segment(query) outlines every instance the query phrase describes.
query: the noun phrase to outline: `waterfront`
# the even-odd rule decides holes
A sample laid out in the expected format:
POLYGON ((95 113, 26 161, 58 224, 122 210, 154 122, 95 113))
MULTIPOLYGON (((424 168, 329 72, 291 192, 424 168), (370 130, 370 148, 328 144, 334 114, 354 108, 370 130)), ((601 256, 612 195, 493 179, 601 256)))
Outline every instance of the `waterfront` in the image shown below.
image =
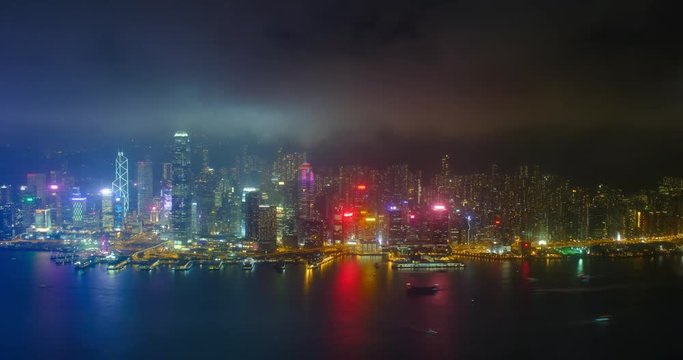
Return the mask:
POLYGON ((47 252, 0 251, 0 280, 3 290, 0 302, 0 351, 9 359, 38 358, 277 358, 502 358, 523 357, 530 358, 667 357, 677 355, 676 338, 682 327, 679 307, 683 302, 683 263, 680 257, 609 259, 569 259, 527 262, 466 260, 467 268, 436 272, 410 272, 374 265, 380 258, 347 256, 308 271, 304 264, 288 265, 283 274, 274 270, 271 264, 256 264, 253 271, 243 271, 241 267, 228 265, 219 271, 209 271, 207 266, 196 266, 187 271, 174 272, 166 266, 150 271, 139 271, 131 266, 119 272, 108 272, 103 264, 81 271, 51 262, 47 252), (405 282, 424 285, 438 284, 441 290, 432 296, 407 296, 404 290, 405 282))

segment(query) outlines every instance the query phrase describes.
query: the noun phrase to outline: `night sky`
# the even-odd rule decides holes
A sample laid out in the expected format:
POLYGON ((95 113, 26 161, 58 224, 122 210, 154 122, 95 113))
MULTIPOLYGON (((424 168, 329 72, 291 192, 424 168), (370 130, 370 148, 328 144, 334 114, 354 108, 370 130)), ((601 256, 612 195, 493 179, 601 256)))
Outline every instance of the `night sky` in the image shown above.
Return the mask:
POLYGON ((0 0, 0 118, 3 152, 59 146, 86 148, 134 141, 158 144, 168 140, 176 129, 187 129, 226 142, 252 139, 272 148, 282 144, 309 150, 315 160, 326 163, 359 162, 382 164, 406 158, 411 164, 437 165, 439 153, 450 152, 455 169, 473 172, 495 162, 511 167, 523 163, 537 163, 548 170, 585 181, 609 181, 626 185, 651 182, 665 174, 680 175, 683 152, 683 37, 680 1, 428 1, 284 1, 280 0, 218 1, 60 1, 0 0))

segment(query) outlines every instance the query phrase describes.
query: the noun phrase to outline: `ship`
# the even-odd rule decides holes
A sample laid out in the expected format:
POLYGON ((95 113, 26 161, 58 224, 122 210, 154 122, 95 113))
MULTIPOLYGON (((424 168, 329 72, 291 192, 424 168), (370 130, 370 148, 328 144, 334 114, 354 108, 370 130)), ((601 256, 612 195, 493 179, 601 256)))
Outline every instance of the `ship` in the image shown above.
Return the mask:
POLYGON ((285 270, 285 263, 283 262, 279 262, 275 264, 274 263, 273 267, 276 271, 280 272, 284 272, 285 270))
POLYGON ((74 264, 74 268, 77 270, 81 270, 86 269, 93 265, 93 261, 90 259, 85 259, 87 260, 77 261, 74 264))
POLYGON ((111 262, 107 268, 107 270, 112 271, 116 271, 124 269, 128 264, 130 260, 131 259, 125 258, 120 258, 116 260, 112 262, 111 262))
POLYGON ((435 270, 451 268, 464 268, 465 264, 461 262, 453 261, 394 261, 392 264, 392 268, 397 269, 424 270, 435 270))
POLYGON ((176 271, 186 271, 192 268, 193 264, 193 260, 180 260, 173 266, 173 270, 176 271))
POLYGON ((248 258, 243 262, 242 269, 246 271, 250 271, 253 270, 253 265, 254 261, 252 258, 248 258))
POLYGON ((208 267, 209 270, 212 271, 217 271, 222 269, 223 267, 223 261, 215 261, 211 263, 210 263, 208 267))
POLYGON ((307 269, 315 269, 319 268, 323 265, 332 261, 335 258, 332 256, 326 256, 322 258, 318 257, 317 257, 312 260, 308 262, 307 269))
POLYGON ((426 286, 421 286, 413 285, 413 284, 409 282, 405 284, 406 292, 407 293, 411 295, 434 295, 439 289, 437 284, 426 286))

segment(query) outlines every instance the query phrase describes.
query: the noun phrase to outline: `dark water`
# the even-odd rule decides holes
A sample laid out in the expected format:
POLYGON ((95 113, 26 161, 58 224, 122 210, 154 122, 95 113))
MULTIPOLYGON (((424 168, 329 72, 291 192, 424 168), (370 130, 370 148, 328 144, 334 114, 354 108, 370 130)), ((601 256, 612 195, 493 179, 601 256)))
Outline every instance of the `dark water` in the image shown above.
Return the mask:
POLYGON ((194 359, 273 359, 466 358, 614 358, 619 357, 678 358, 683 325, 683 261, 679 258, 600 260, 566 260, 546 262, 489 262, 467 261, 467 269, 442 273, 400 272, 386 268, 374 269, 375 258, 345 258, 310 272, 302 266, 289 266, 284 274, 277 273, 268 265, 256 265, 254 272, 243 272, 239 266, 227 267, 217 273, 196 267, 185 273, 175 273, 165 267, 148 273, 131 269, 109 274, 102 266, 78 272, 71 267, 52 264, 47 253, 0 251, 0 359, 93 359, 97 358, 194 359), (434 296, 412 297, 405 294, 404 284, 408 281, 418 284, 439 284, 443 289, 434 296), (585 285, 576 276, 582 274, 594 275, 585 285), (593 320, 602 315, 612 316, 605 324, 593 320), (439 335, 426 334, 426 329, 435 329, 439 335))

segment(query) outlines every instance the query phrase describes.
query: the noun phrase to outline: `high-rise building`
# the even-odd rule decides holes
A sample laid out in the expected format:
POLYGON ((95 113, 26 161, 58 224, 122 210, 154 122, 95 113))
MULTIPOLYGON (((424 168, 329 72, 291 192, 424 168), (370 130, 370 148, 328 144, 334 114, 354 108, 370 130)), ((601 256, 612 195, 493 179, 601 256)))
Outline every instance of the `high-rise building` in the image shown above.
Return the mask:
POLYGON ((37 230, 46 231, 52 227, 51 210, 52 209, 46 208, 42 209, 36 209, 34 219, 34 226, 37 230))
POLYGON ((258 208, 258 223, 257 242, 259 251, 271 252, 276 250, 277 230, 277 218, 276 207, 267 205, 260 205, 258 208))
POLYGON ((119 151, 115 161, 115 179, 112 184, 112 191, 115 198, 119 198, 122 204, 122 215, 124 219, 127 215, 129 210, 129 190, 128 159, 124 156, 123 152, 119 151))
POLYGON ((73 227, 80 228, 84 226, 85 214, 87 207, 87 198, 79 195, 76 195, 71 198, 72 209, 71 214, 72 219, 71 220, 73 227))
POLYGON ((151 161, 139 161, 137 164, 137 207, 138 215, 141 220, 146 222, 151 220, 150 215, 153 205, 154 192, 153 190, 154 186, 153 177, 153 167, 151 161))
POLYGON ((2 185, 0 188, 0 240, 7 240, 11 239, 14 235, 14 211, 13 200, 12 187, 7 185, 2 185))
POLYGON ((191 238, 191 206, 192 202, 191 185, 191 159, 190 140, 187 132, 176 132, 174 136, 173 152, 172 183, 172 202, 171 225, 173 236, 173 240, 177 242, 185 242, 191 238))
POLYGON ((312 167, 310 163, 305 163, 301 165, 299 172, 298 185, 298 217, 302 219, 311 220, 315 219, 315 211, 314 207, 315 195, 315 181, 312 167))
POLYGON ((27 182, 28 192, 34 197, 36 204, 43 204, 46 198, 47 184, 46 174, 42 173, 27 173, 27 182))
POLYGON ((257 191, 251 191, 246 194, 245 199, 244 207, 245 211, 245 239, 249 241, 258 241, 259 224, 259 210, 260 200, 261 194, 257 191))
POLYGON ((105 188, 100 191, 101 201, 101 219, 102 229, 105 231, 114 231, 114 222, 113 199, 113 194, 112 190, 108 188, 105 188))

